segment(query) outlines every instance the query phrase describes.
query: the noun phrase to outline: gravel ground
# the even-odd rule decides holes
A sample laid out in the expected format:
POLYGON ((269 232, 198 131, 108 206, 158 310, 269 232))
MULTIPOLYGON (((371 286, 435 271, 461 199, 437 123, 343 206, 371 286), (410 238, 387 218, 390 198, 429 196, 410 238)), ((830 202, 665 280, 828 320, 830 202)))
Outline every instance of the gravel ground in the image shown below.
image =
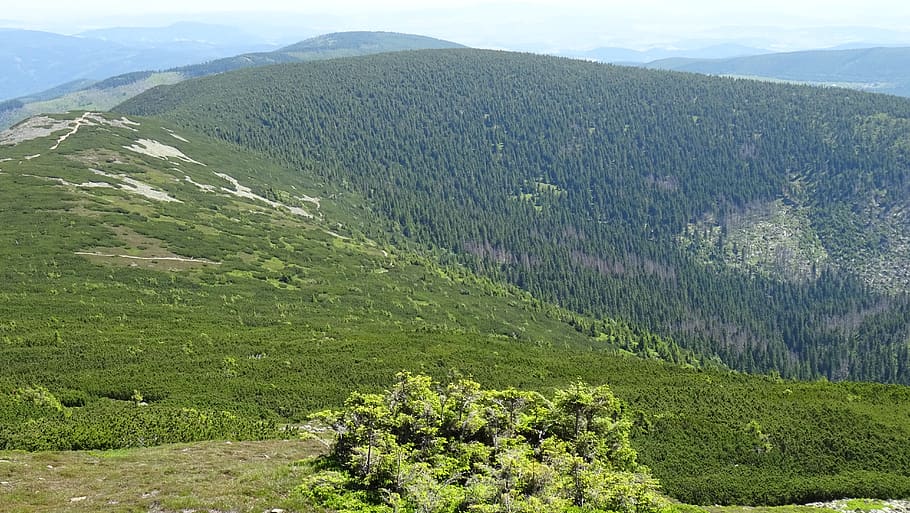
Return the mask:
POLYGON ((806 504, 810 506, 827 508, 846 513, 854 513, 858 512, 867 513, 910 513, 910 500, 879 500, 871 499, 865 501, 871 504, 882 504, 885 506, 880 509, 870 509, 866 508, 858 509, 850 509, 847 505, 848 499, 842 499, 840 500, 825 502, 821 502, 806 504))

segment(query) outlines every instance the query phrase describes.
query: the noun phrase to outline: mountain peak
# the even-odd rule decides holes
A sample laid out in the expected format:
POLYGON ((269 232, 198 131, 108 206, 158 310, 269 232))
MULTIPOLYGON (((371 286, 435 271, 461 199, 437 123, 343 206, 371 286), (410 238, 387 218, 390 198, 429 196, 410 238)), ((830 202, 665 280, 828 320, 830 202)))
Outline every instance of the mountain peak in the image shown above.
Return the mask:
POLYGON ((332 50, 360 50, 383 51, 394 51, 418 49, 435 49, 464 47, 460 44, 425 36, 392 32, 370 31, 351 31, 333 33, 317 36, 288 46, 278 51, 291 53, 332 50))

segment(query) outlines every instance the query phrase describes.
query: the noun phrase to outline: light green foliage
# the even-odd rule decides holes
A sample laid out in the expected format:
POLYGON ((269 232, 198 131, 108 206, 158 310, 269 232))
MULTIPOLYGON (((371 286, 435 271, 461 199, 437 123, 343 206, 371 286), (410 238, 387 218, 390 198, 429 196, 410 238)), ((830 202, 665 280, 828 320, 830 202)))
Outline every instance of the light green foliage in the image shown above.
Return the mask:
POLYGON ((664 505, 657 493, 657 484, 635 461, 636 455, 629 442, 630 423, 624 419, 620 403, 606 386, 592 387, 578 381, 549 400, 537 393, 515 390, 481 390, 478 383, 463 379, 441 386, 428 376, 400 373, 391 389, 384 394, 352 394, 341 412, 320 414, 320 420, 330 419, 338 438, 325 464, 329 468, 309 478, 297 490, 320 506, 351 508, 350 503, 365 501, 393 511, 446 512, 451 511, 510 512, 565 511, 575 507, 590 511, 646 512, 659 510, 664 505))
POLYGON ((865 499, 851 499, 844 502, 844 509, 848 511, 863 512, 867 512, 885 509, 886 504, 880 501, 865 499))
POLYGON ((38 408, 49 408, 58 412, 63 412, 64 408, 60 401, 46 388, 40 385, 38 386, 28 386, 19 388, 14 391, 13 396, 16 401, 34 406, 38 408))
POLYGON ((763 433, 761 427, 757 421, 751 420, 746 427, 747 434, 753 439, 754 445, 754 450, 758 453, 766 453, 772 450, 773 446, 770 441, 770 438, 767 434, 763 433))
POLYGON ((819 237, 813 230, 807 208, 785 204, 781 199, 767 204, 751 205, 737 212, 728 212, 723 220, 718 220, 715 215, 706 215, 699 222, 688 225, 680 240, 682 247, 704 262, 749 272, 755 272, 789 281, 816 280, 829 263, 829 256, 819 237))
POLYGON ((801 505, 765 506, 751 507, 753 506, 713 506, 704 508, 704 509, 686 505, 679 505, 680 513, 719 513, 832 513, 835 509, 817 506, 801 505))

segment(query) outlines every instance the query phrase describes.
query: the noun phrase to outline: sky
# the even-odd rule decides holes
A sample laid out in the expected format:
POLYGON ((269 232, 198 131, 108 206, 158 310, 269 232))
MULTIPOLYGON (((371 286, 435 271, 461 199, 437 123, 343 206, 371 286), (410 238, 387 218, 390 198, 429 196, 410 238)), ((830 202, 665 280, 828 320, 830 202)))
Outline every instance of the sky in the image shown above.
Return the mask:
POLYGON ((448 39, 473 46, 549 50, 588 49, 600 46, 620 46, 642 49, 654 46, 671 46, 682 41, 732 41, 784 50, 830 46, 859 41, 889 44, 910 43, 910 10, 902 0, 726 0, 558 0, 319 0, 152 0, 145 2, 118 0, 31 0, 7 3, 0 14, 0 26, 44 30, 72 34, 87 29, 114 26, 155 26, 186 20, 248 25, 251 31, 267 35, 271 29, 278 39, 298 39, 319 33, 346 30, 388 30, 423 34, 448 39))

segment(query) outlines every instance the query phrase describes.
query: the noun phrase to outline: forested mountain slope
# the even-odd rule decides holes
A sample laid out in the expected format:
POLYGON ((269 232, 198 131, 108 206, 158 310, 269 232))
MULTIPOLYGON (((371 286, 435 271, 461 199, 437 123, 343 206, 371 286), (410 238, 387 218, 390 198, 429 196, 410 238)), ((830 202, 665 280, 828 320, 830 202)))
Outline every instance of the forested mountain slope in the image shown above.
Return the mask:
POLYGON ((399 371, 423 372, 445 380, 461 374, 494 386, 547 392, 580 379, 609 386, 624 401, 635 448, 670 495, 693 503, 780 503, 846 496, 906 496, 910 491, 906 441, 910 435, 910 418, 903 414, 910 389, 894 385, 842 383, 798 383, 707 368, 670 342, 611 319, 600 323, 540 301, 527 294, 366 236, 375 219, 364 217, 363 197, 319 176, 317 169, 288 168, 159 119, 79 112, 58 118, 38 117, 0 134, 0 361, 0 449, 98 449, 154 445, 175 441, 288 437, 315 410, 338 407, 352 391, 377 391, 390 385, 399 371))
POLYGON ((474 50, 447 50, 403 53, 247 70, 151 90, 118 108, 129 114, 153 114, 261 152, 311 177, 364 195, 367 210, 385 220, 385 227, 363 225, 364 231, 398 244, 413 239, 494 278, 508 280, 539 297, 591 315, 622 318, 660 332, 705 355, 717 355, 731 367, 751 371, 776 370, 787 376, 908 382, 910 378, 910 301, 910 224, 907 219, 910 158, 910 101, 880 95, 616 67, 549 57, 474 50))

